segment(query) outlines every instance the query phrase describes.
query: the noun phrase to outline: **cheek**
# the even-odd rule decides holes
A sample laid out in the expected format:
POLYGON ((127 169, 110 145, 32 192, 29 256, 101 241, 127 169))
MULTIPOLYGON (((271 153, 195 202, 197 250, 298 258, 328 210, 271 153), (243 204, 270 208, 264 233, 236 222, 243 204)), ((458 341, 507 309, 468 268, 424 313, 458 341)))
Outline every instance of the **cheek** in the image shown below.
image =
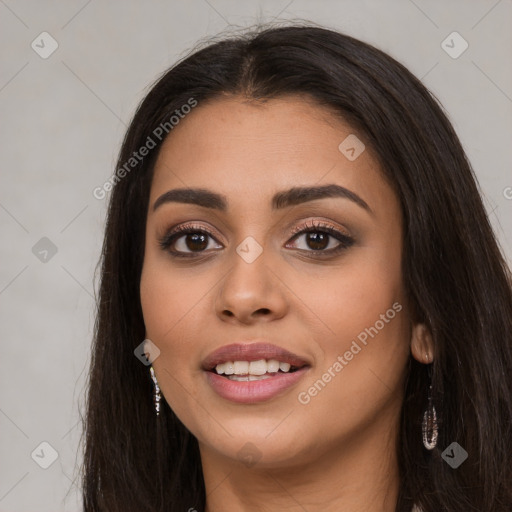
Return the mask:
POLYGON ((160 341, 165 346, 186 335, 188 331, 185 327, 190 324, 194 325, 193 318, 200 315, 208 299, 216 280, 216 275, 204 267, 201 271, 192 267, 180 267, 172 263, 165 252, 147 243, 145 256, 140 285, 140 296, 143 315, 148 337, 154 336, 156 342, 160 341))
POLYGON ((209 272, 197 276, 197 269, 194 275, 185 269, 172 268, 167 257, 154 250, 149 249, 146 253, 140 284, 140 297, 147 337, 159 348, 160 354, 153 364, 164 397, 177 416, 190 428, 195 428, 189 412, 191 407, 190 397, 199 396, 198 377, 202 372, 199 368, 200 362, 197 351, 197 340, 204 339, 204 320, 211 309, 210 303, 215 281, 209 272))
POLYGON ((347 258, 344 265, 323 282, 323 294, 317 284, 309 294, 313 301, 311 307, 320 312, 320 316, 329 329, 329 334, 316 341, 322 352, 322 359, 309 380, 305 382, 299 391, 298 400, 310 413, 312 417, 324 417, 327 424, 332 424, 333 432, 340 428, 340 423, 363 424, 375 418, 391 400, 395 400, 398 408, 407 359, 409 355, 409 323, 402 283, 399 252, 394 250, 389 253, 383 251, 354 253, 354 258, 347 258))
MULTIPOLYGON (((319 345, 326 351, 343 348, 343 341, 351 340, 366 328, 372 327, 389 308, 397 301, 404 307, 404 291, 402 282, 400 238, 390 237, 389 241, 379 240, 370 246, 360 246, 348 251, 339 264, 328 269, 323 268, 314 273, 298 270, 289 278, 293 279, 293 288, 322 321, 332 342, 319 341, 319 345)), ((386 331, 391 331, 401 324, 394 321, 386 325, 386 331)), ((402 309, 401 317, 407 316, 402 309)), ((395 317, 393 309, 389 314, 395 317)))
POLYGON ((152 263, 151 258, 148 258, 143 269, 140 288, 141 298, 141 303, 147 334, 162 342, 175 330, 179 323, 180 319, 184 318, 194 299, 198 300, 196 287, 184 286, 179 276, 160 265, 152 263))

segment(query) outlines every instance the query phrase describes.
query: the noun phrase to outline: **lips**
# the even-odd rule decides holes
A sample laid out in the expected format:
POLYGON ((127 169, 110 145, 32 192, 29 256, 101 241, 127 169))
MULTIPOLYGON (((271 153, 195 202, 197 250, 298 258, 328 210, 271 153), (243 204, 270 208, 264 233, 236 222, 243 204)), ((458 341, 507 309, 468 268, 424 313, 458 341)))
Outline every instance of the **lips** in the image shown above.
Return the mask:
POLYGON ((217 364, 221 364, 230 361, 256 361, 264 359, 267 360, 276 360, 287 363, 294 367, 299 368, 310 365, 309 361, 293 353, 274 345, 265 343, 255 343, 247 344, 237 343, 224 346, 216 350, 210 354, 203 360, 202 365, 203 370, 210 371, 214 369, 217 364))
POLYGON ((229 401, 241 404, 251 404, 266 401, 283 394, 296 384, 307 373, 311 366, 310 362, 304 358, 275 345, 264 343, 254 343, 248 344, 238 343, 219 348, 206 357, 202 363, 202 368, 208 384, 220 397, 229 401), (267 373, 261 376, 261 371, 250 372, 260 376, 247 375, 241 376, 247 372, 236 371, 238 366, 245 368, 253 362, 258 366, 264 365, 265 361, 272 362, 272 369, 267 366, 267 373), (225 375, 218 373, 219 365, 221 369, 230 363, 234 363, 236 375, 225 375), (279 363, 279 369, 276 369, 275 363, 279 363))

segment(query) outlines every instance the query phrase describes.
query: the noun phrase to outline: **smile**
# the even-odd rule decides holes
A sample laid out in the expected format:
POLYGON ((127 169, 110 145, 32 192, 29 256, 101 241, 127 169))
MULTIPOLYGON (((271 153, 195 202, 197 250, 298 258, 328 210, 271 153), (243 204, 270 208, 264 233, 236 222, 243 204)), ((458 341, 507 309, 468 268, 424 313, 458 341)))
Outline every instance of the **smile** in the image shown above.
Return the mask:
POLYGON ((217 364, 215 368, 216 373, 220 375, 224 375, 231 380, 238 381, 249 381, 262 380, 270 378, 279 372, 286 373, 296 371, 298 368, 286 362, 280 362, 274 359, 267 360, 261 359, 256 361, 230 361, 223 363, 217 364))
POLYGON ((249 404, 263 402, 282 394, 294 385, 303 377, 310 367, 307 361, 274 345, 258 343, 251 344, 239 344, 223 347, 210 355, 203 363, 207 383, 219 396, 229 401, 242 404, 249 404))

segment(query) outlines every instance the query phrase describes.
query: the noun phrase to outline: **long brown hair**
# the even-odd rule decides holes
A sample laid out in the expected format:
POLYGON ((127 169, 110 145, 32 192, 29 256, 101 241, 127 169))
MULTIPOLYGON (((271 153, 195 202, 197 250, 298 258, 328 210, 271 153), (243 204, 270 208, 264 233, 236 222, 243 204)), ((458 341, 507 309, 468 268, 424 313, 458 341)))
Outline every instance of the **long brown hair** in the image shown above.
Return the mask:
MULTIPOLYGON (((211 43, 176 64, 159 79, 139 106, 124 139, 117 166, 119 170, 153 133, 193 97, 200 104, 226 94, 262 99, 297 94, 308 95, 359 130, 368 139, 400 201, 404 220, 403 278, 416 320, 427 324, 433 334, 436 356, 432 368, 432 391, 439 424, 438 447, 428 452, 422 445, 421 422, 430 382, 426 366, 410 359, 397 446, 401 480, 396 512, 409 512, 414 502, 425 512, 457 511, 508 512, 512 509, 512 298, 510 274, 491 229, 473 172, 454 130, 434 97, 405 67, 378 49, 341 33, 305 24, 254 30, 211 43), (455 470, 440 455, 454 441, 468 453, 468 459, 455 470)), ((101 277, 84 428, 83 500, 84 512, 203 511, 206 498, 197 441, 164 402, 159 418, 154 415, 149 371, 132 353, 143 340, 145 332, 139 296, 139 284, 144 255, 145 226, 153 166, 162 142, 153 136, 157 146, 116 181, 111 195, 101 262, 101 277)))

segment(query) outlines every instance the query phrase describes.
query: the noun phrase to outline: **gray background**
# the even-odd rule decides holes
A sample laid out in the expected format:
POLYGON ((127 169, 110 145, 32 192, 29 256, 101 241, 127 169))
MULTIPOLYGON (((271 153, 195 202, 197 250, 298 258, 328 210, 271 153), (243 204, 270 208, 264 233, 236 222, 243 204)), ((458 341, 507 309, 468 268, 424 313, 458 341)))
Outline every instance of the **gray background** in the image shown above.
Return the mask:
MULTIPOLYGON (((114 169, 115 160, 125 128, 149 84, 200 39, 219 33, 232 24, 238 28, 275 19, 306 19, 337 29, 374 44, 394 56, 425 82, 443 104, 458 133, 479 178, 492 223, 510 262, 512 255, 512 123, 512 4, 511 0, 446 0, 259 1, 197 0, 185 1, 26 1, 0 0, 1 67, 0 80, 1 154, 0 224, 2 241, 0 275, 1 352, 0 433, 0 512, 81 510, 79 490, 74 483, 79 462, 80 418, 94 316, 94 270, 99 254, 107 201, 94 199, 92 190, 106 181, 114 169), (455 30, 470 44, 458 58, 452 58, 440 44, 455 30), (58 43, 57 50, 45 60, 31 48, 32 40, 47 52, 50 40, 38 36, 46 30, 58 43), (51 448, 38 446, 45 440, 59 455, 47 470, 39 466, 51 462, 51 448), (46 236, 57 248, 56 254, 44 253, 46 236)), ((461 49, 460 41, 447 39, 454 51, 461 49)))

